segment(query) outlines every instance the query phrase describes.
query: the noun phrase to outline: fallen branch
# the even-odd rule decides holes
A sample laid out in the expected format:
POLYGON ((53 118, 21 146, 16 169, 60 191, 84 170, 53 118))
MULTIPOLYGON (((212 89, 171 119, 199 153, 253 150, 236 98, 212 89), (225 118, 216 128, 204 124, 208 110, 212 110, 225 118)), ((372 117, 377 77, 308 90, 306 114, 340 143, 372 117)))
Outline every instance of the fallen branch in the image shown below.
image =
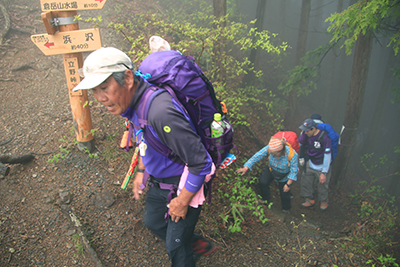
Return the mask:
POLYGON ((1 179, 8 175, 10 170, 10 167, 2 164, 1 162, 0 164, 0 179, 1 179))
POLYGON ((11 155, 0 155, 0 162, 3 163, 11 164, 26 163, 32 161, 34 158, 33 152, 28 154, 22 155, 21 156, 11 155))
POLYGON ((1 4, 0 3, 0 8, 2 12, 2 14, 5 20, 5 25, 4 29, 1 34, 0 39, 0 45, 3 44, 3 41, 5 37, 8 33, 10 29, 11 22, 10 21, 10 17, 5 7, 1 4))

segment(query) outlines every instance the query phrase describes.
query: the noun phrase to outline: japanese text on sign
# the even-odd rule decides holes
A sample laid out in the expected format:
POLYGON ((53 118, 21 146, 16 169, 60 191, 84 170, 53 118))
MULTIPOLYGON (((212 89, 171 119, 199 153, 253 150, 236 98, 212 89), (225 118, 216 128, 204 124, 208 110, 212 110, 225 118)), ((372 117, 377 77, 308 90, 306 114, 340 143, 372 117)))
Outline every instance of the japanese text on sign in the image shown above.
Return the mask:
POLYGON ((107 0, 78 0, 74 1, 52 0, 41 0, 41 5, 42 11, 59 11, 64 10, 62 11, 83 10, 98 9, 102 9, 106 1, 107 0))
POLYGON ((98 50, 101 46, 100 34, 99 29, 90 29, 88 30, 81 30, 66 32, 59 32, 52 35, 45 34, 35 35, 31 36, 31 39, 38 47, 44 54, 49 55, 71 53, 98 50))
POLYGON ((80 78, 78 71, 78 60, 75 56, 71 58, 65 58, 64 61, 64 66, 66 74, 67 79, 68 91, 69 91, 71 95, 81 95, 82 93, 81 91, 73 92, 72 89, 76 87, 79 82, 81 81, 80 78))
POLYGON ((51 3, 44 3, 43 6, 43 11, 61 10, 71 10, 69 9, 76 10, 78 7, 77 2, 75 1, 71 2, 67 2, 59 3, 55 2, 51 3))

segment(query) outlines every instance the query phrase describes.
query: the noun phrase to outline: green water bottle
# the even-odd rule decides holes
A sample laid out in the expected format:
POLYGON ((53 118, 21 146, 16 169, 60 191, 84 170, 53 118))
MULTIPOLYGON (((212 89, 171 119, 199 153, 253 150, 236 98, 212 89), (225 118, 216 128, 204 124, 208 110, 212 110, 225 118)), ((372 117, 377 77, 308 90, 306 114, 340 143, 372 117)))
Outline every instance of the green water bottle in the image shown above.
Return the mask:
POLYGON ((214 138, 220 137, 224 132, 223 122, 221 120, 221 114, 219 113, 215 113, 214 115, 214 119, 211 125, 211 137, 214 138))

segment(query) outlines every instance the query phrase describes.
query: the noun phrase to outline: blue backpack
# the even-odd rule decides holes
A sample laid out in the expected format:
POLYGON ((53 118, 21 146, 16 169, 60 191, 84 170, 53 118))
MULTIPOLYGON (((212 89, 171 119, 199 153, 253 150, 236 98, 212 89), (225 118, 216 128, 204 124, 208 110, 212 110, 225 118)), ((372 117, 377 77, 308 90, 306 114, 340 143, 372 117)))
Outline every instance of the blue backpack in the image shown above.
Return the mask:
POLYGON ((153 99, 158 95, 165 90, 186 110, 196 128, 197 133, 200 137, 203 144, 212 158, 214 163, 217 168, 233 146, 233 129, 231 124, 221 137, 211 138, 211 133, 210 126, 213 120, 214 113, 221 113, 225 123, 229 123, 226 117, 226 109, 221 106, 222 102, 217 99, 212 85, 198 66, 194 61, 194 58, 185 56, 177 51, 169 50, 153 52, 144 59, 136 73, 145 79, 152 86, 143 93, 141 100, 141 110, 138 110, 138 118, 146 140, 156 151, 178 162, 179 158, 165 145, 149 131, 146 131, 148 110, 153 99))
POLYGON ((339 135, 332 127, 332 126, 326 123, 319 123, 321 124, 317 124, 317 128, 323 131, 319 137, 318 140, 321 140, 323 137, 326 132, 331 140, 332 146, 332 163, 335 158, 338 152, 338 147, 339 135))

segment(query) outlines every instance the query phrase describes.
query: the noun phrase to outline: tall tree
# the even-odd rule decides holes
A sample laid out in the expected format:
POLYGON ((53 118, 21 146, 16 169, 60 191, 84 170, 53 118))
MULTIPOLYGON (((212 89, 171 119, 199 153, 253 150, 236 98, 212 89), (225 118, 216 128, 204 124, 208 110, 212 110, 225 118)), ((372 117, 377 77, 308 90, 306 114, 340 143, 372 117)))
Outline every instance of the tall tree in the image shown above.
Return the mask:
MULTIPOLYGON (((334 81, 336 62, 337 56, 335 52, 337 48, 334 48, 333 52, 331 55, 331 59, 329 63, 329 70, 326 89, 325 93, 325 97, 324 112, 327 116, 327 121, 328 121, 332 122, 333 120, 332 116, 336 115, 337 114, 332 114, 334 103, 332 100, 332 93, 333 89, 332 88, 334 81)), ((338 3, 337 8, 337 12, 341 12, 343 8, 343 0, 339 0, 338 3)))
POLYGON ((372 36, 377 32, 386 31, 391 33, 394 28, 394 33, 391 38, 389 45, 393 45, 394 52, 397 54, 400 44, 400 32, 396 26, 400 17, 399 0, 360 0, 343 12, 334 14, 329 17, 327 21, 331 21, 331 25, 327 30, 333 33, 332 41, 337 41, 343 38, 347 54, 351 54, 352 50, 355 44, 355 50, 349 96, 343 125, 346 127, 342 135, 342 141, 333 171, 332 178, 333 182, 338 184, 345 178, 354 142, 355 142, 360 115, 368 68, 372 36))
MULTIPOLYGON (((267 0, 258 0, 257 8, 256 13, 256 22, 254 26, 254 29, 255 27, 257 31, 262 31, 263 29, 265 10, 267 0)), ((256 48, 251 50, 249 59, 252 64, 253 64, 254 68, 257 68, 259 60, 259 55, 260 51, 261 50, 256 48)), ((249 86, 254 85, 255 76, 254 72, 250 71, 251 72, 248 72, 244 80, 244 83, 249 86)), ((256 42, 255 37, 256 39, 256 35, 253 40, 254 44, 256 42)))
POLYGON ((341 138, 341 144, 338 155, 336 159, 336 164, 332 175, 334 183, 340 183, 344 178, 346 174, 354 143, 355 143, 359 121, 360 118, 368 71, 371 49, 372 32, 367 32, 364 36, 363 32, 359 34, 355 49, 351 80, 350 85, 350 90, 346 110, 344 124, 345 129, 341 138))
MULTIPOLYGON (((217 65, 217 74, 224 85, 226 82, 226 71, 225 64, 226 44, 226 39, 220 36, 220 38, 214 42, 214 61, 217 65)), ((227 4, 226 0, 213 0, 214 17, 221 19, 219 24, 217 24, 214 26, 222 31, 226 26, 226 22, 225 17, 227 13, 227 4)))
POLYGON ((378 139, 380 128, 384 126, 380 124, 381 119, 383 112, 384 107, 387 102, 387 96, 391 88, 393 78, 393 74, 391 70, 394 66, 395 63, 398 58, 396 58, 392 49, 391 49, 389 53, 382 85, 379 91, 379 96, 378 96, 373 116, 370 124, 368 136, 365 144, 368 144, 368 146, 364 146, 364 153, 369 153, 373 151, 373 147, 376 142, 374 141, 378 139), (369 151, 365 150, 368 148, 369 151))
MULTIPOLYGON (((296 49, 296 53, 295 66, 302 64, 301 63, 301 59, 305 56, 308 31, 309 18, 310 14, 311 6, 311 0, 302 0, 302 4, 300 20, 299 26, 297 46, 296 49)), ((298 98, 297 93, 298 93, 296 89, 292 89, 289 94, 289 107, 286 113, 285 118, 285 126, 288 128, 292 127, 297 109, 298 98)))
POLYGON ((285 32, 286 24, 285 26, 286 20, 286 10, 287 0, 280 0, 279 21, 280 20, 279 24, 280 26, 279 32, 280 34, 280 38, 281 40, 285 40, 285 32))

